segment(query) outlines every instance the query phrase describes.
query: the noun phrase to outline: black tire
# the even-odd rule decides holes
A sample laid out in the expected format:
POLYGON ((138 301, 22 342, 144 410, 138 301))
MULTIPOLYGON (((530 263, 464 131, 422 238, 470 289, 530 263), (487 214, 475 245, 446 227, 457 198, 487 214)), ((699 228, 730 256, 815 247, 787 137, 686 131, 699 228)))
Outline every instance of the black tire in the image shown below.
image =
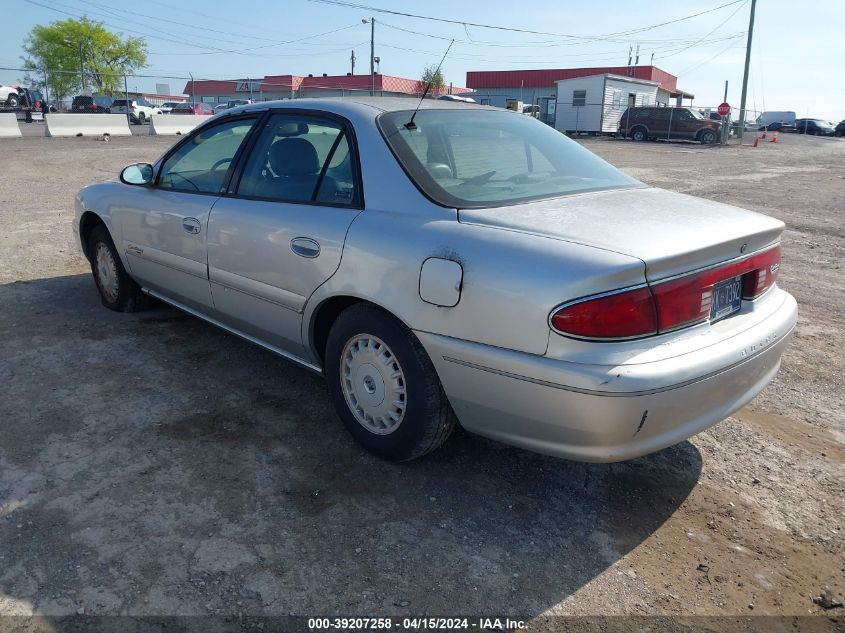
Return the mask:
POLYGON ((127 273, 119 257, 109 233, 105 226, 101 224, 93 229, 88 240, 88 254, 93 274, 97 288, 104 306, 112 310, 129 313, 143 310, 148 308, 151 302, 150 298, 142 291, 140 287, 127 273), (108 279, 100 269, 101 264, 105 267, 113 267, 109 274, 114 275, 114 280, 108 279), (102 249, 107 251, 112 261, 108 261, 102 249), (101 262, 100 257, 106 258, 101 262))
POLYGON ((648 140, 648 137, 646 129, 640 126, 635 126, 630 132, 630 137, 633 141, 638 142, 642 142, 648 140))
MULTIPOLYGON (((326 343, 325 368, 329 393, 337 412, 350 434, 366 449, 386 459, 399 462, 416 459, 434 450, 444 443, 454 429, 456 420, 432 363, 416 336, 406 326, 384 311, 370 304, 358 303, 344 310, 332 326, 326 343), (344 388, 341 366, 347 353, 347 345, 361 338, 375 337, 385 344, 390 371, 396 370, 396 364, 402 377, 404 411, 396 427, 380 434, 373 431, 360 421, 347 398, 348 388, 344 388)), ((350 385, 357 381, 357 374, 349 381, 350 385)))
POLYGON ((146 121, 146 117, 145 113, 142 112, 138 114, 138 124, 140 125, 144 125, 146 121))
POLYGON ((717 137, 715 133, 711 130, 704 130, 699 136, 700 142, 705 145, 711 145, 716 143, 717 137))
POLYGON ((19 96, 16 94, 10 94, 7 98, 7 102, 6 102, 9 107, 16 107, 19 105, 20 99, 19 101, 19 96))

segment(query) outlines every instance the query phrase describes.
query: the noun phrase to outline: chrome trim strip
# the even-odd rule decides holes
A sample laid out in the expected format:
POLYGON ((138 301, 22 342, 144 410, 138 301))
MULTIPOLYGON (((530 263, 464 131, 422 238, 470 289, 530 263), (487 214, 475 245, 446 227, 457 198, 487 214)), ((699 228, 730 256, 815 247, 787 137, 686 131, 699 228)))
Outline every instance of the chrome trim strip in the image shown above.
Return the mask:
POLYGON ((289 291, 233 273, 209 266, 209 277, 211 282, 232 290, 266 301, 301 314, 303 310, 306 298, 289 291))
POLYGON ((180 310, 192 315, 263 348, 316 373, 322 375, 323 371, 321 367, 313 364, 288 352, 245 333, 235 329, 217 320, 199 312, 161 294, 148 288, 144 287, 142 291, 180 310))
POLYGON ((208 280, 207 267, 205 262, 200 262, 166 252, 147 246, 143 247, 130 241, 124 241, 124 255, 137 257, 139 259, 165 267, 175 271, 190 275, 206 281, 208 280))
POLYGON ((713 377, 734 369, 773 349, 780 341, 788 337, 794 329, 794 325, 784 334, 765 347, 754 353, 743 358, 739 361, 709 373, 678 383, 654 389, 628 392, 617 392, 594 390, 565 385, 526 376, 446 356, 443 356, 443 360, 463 366, 546 387, 588 395, 604 397, 635 397, 652 395, 678 389, 713 377))

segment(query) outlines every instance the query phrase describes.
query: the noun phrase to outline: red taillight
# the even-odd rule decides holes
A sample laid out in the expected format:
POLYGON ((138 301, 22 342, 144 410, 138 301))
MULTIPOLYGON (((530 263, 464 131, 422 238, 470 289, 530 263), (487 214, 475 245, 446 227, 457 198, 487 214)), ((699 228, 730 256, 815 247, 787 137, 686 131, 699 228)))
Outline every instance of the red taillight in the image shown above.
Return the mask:
POLYGON ((650 290, 646 287, 642 287, 582 301, 566 306, 554 313, 551 319, 552 326, 559 332, 575 336, 589 338, 633 338, 657 333, 657 321, 654 303, 650 290))
POLYGON ((706 320, 710 315, 713 299, 714 284, 736 277, 742 277, 743 299, 754 299, 770 288, 776 280, 781 258, 780 245, 744 259, 653 285, 582 300, 560 308, 551 317, 552 327, 561 333, 578 337, 601 339, 635 338, 665 332, 706 320))

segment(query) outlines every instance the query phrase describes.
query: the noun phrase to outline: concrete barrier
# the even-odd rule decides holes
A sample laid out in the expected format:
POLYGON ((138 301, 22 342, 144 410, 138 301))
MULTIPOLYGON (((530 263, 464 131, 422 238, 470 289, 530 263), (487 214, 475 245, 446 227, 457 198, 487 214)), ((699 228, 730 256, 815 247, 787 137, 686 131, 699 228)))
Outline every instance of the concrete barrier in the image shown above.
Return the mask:
POLYGON ((22 135, 19 126, 16 114, 14 113, 0 113, 0 138, 4 138, 21 137, 22 135))
POLYGON ((125 114, 70 114, 48 113, 46 117, 45 135, 51 137, 98 136, 108 135, 113 136, 132 136, 125 114))
POLYGON ((149 134, 152 135, 180 135, 189 133, 196 127, 211 117, 211 115, 187 115, 175 114, 177 115, 164 114, 151 116, 149 134))

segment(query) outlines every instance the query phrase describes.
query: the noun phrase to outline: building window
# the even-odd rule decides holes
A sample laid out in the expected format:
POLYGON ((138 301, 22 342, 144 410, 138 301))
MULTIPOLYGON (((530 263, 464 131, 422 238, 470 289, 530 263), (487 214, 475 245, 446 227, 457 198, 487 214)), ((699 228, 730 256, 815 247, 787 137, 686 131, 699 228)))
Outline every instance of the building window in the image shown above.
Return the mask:
POLYGON ((586 90, 574 90, 572 100, 572 106, 586 106, 586 90))
POLYGON ((613 94, 612 105, 617 107, 621 106, 622 100, 622 92, 614 89, 613 94))

